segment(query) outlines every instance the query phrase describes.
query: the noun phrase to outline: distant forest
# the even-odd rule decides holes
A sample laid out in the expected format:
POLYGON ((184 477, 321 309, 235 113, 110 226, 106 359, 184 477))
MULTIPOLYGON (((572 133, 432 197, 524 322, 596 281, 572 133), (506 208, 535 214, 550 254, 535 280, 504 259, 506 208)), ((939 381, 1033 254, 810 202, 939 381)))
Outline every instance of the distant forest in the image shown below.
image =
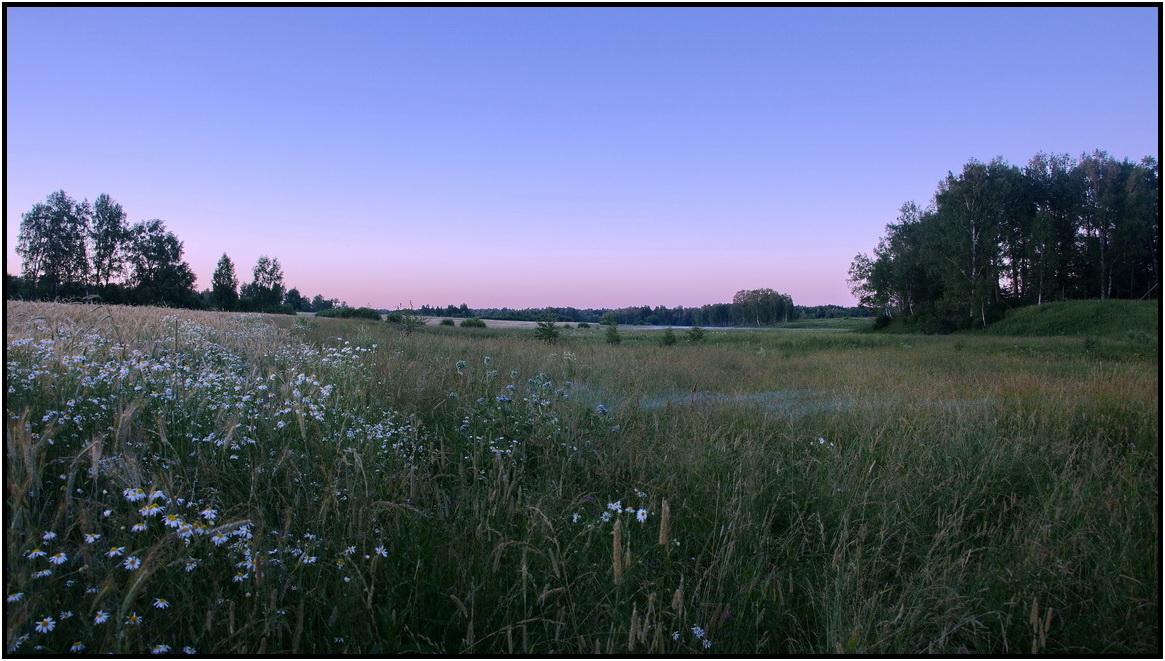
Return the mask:
POLYGON ((554 307, 521 309, 499 308, 470 308, 466 305, 439 307, 423 305, 416 312, 424 316, 457 317, 473 317, 502 320, 535 321, 550 319, 559 322, 613 323, 623 325, 704 326, 712 327, 766 325, 804 319, 862 317, 874 316, 870 310, 858 307, 844 307, 835 305, 797 306, 786 296, 783 304, 767 297, 766 293, 774 291, 762 289, 738 292, 733 303, 708 304, 698 307, 635 306, 620 308, 592 308, 554 307), (756 302, 747 302, 751 293, 756 302))
MULTIPOLYGON (((125 209, 105 193, 92 202, 75 200, 62 190, 54 192, 23 215, 16 250, 24 262, 20 277, 5 273, 5 298, 32 300, 58 300, 292 314, 348 307, 345 302, 318 294, 311 298, 286 287, 279 259, 261 256, 253 267, 251 281, 241 283, 232 260, 224 253, 217 263, 210 288, 196 292, 194 272, 183 258, 183 243, 157 218, 128 225, 125 209)), ((730 303, 711 304, 695 308, 656 306, 579 310, 571 307, 527 309, 471 309, 465 304, 436 308, 424 305, 414 312, 426 316, 473 317, 513 320, 552 320, 566 322, 610 322, 633 325, 669 325, 692 326, 767 325, 805 318, 869 316, 868 310, 830 305, 810 307, 796 306, 788 295, 766 288, 739 291, 730 303)))
POLYGON ((908 201, 871 254, 857 254, 848 273, 852 292, 863 306, 878 312, 877 326, 897 321, 930 333, 987 326, 1010 308, 1056 300, 1121 298, 1128 299, 1160 298, 1160 195, 1158 162, 1149 156, 1140 162, 1118 161, 1099 150, 1075 160, 1067 155, 1036 154, 1023 169, 998 159, 986 164, 969 161, 960 174, 948 173, 926 209, 908 201))

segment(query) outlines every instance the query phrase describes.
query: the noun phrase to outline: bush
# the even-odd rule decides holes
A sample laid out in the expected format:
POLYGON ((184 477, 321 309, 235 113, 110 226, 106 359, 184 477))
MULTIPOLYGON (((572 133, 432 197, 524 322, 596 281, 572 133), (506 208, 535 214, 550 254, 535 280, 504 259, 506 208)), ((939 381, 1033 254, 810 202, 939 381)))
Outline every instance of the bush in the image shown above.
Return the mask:
POLYGON ((579 322, 577 325, 578 328, 583 329, 587 329, 591 328, 589 323, 584 321, 585 322, 579 322))
POLYGON ((449 326, 451 327, 456 326, 454 320, 450 318, 443 318, 439 323, 439 325, 444 326, 449 326))
POLYGON ((558 341, 560 333, 553 320, 538 321, 535 333, 537 339, 550 343, 554 343, 558 341))
POLYGON ((660 340, 660 346, 671 346, 676 344, 678 340, 672 328, 668 327, 664 332, 660 340))
POLYGON ((475 317, 470 317, 461 321, 460 326, 464 328, 485 328, 487 327, 486 323, 479 318, 475 317))
POLYGON ((267 307, 263 309, 263 313, 275 314, 296 315, 296 310, 291 304, 281 304, 267 307))
POLYGON ((621 337, 618 332, 616 324, 611 324, 607 326, 605 334, 605 339, 608 344, 616 345, 621 343, 621 337))
POLYGON ((341 306, 329 308, 316 313, 316 317, 343 318, 358 318, 369 319, 379 321, 381 318, 379 311, 366 307, 354 308, 341 306))
POLYGON ((694 325, 687 331, 687 339, 694 344, 702 342, 705 338, 704 330, 698 325, 694 325))

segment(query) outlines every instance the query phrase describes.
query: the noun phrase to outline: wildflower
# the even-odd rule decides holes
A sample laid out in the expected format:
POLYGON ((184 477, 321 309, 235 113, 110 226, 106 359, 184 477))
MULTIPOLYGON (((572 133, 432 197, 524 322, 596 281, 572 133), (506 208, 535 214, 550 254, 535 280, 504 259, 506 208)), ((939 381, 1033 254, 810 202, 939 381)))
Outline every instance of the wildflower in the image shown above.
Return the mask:
POLYGON ((36 621, 35 630, 39 633, 46 633, 50 632, 55 628, 56 622, 51 617, 47 617, 37 622, 36 621))
POLYGON ((186 561, 184 568, 186 572, 190 572, 197 568, 200 563, 196 560, 191 559, 186 561))
POLYGON ((712 646, 712 642, 708 639, 704 639, 702 642, 702 645, 704 649, 708 649, 712 646))
POLYGON ((115 546, 110 548, 109 552, 106 552, 106 556, 111 558, 123 555, 125 548, 124 546, 115 546))
POLYGON ((182 523, 177 530, 177 534, 180 538, 184 539, 188 539, 193 536, 194 532, 194 526, 188 523, 182 523))
POLYGON ((599 404, 596 409, 598 414, 601 415, 605 415, 608 413, 608 409, 602 404, 599 404))
POLYGON ((220 531, 215 533, 211 537, 211 541, 215 546, 219 546, 227 541, 228 539, 227 535, 226 535, 220 531))
POLYGON ((356 547, 354 546, 348 546, 343 552, 344 555, 351 555, 355 553, 356 553, 356 547))
POLYGON ((151 502, 147 505, 139 509, 139 513, 143 516, 151 516, 159 513, 165 508, 157 504, 151 502))
POLYGON ((41 570, 33 573, 31 578, 41 578, 49 576, 53 573, 51 569, 41 570))
POLYGON ((102 515, 103 517, 107 517, 111 516, 113 511, 110 509, 105 509, 107 510, 103 510, 102 515))
POLYGON ((647 520, 648 513, 646 509, 641 509, 637 510, 636 517, 638 522, 643 523, 647 520))
POLYGON ((384 546, 378 546, 373 550, 376 554, 386 558, 388 557, 387 551, 384 546))
POLYGON ((68 619, 74 616, 72 611, 62 611, 59 613, 59 617, 63 620, 64 619, 68 619))
POLYGON ((212 521, 216 519, 218 514, 216 509, 208 508, 199 512, 200 516, 204 518, 209 521, 212 521))
POLYGON ((12 593, 8 594, 6 601, 9 603, 14 603, 19 601, 23 598, 24 594, 23 592, 12 593))
POLYGON ((610 511, 617 512, 622 510, 621 500, 613 503, 608 503, 607 507, 610 511))
POLYGON ((183 648, 183 653, 190 655, 192 655, 197 654, 197 653, 196 649, 190 646, 186 646, 184 647, 183 648))
POLYGON ((153 605, 156 609, 167 609, 170 605, 168 601, 162 598, 155 598, 153 605))
POLYGON ((130 556, 123 562, 123 566, 128 570, 135 570, 141 567, 141 560, 135 556, 130 556))
POLYGON ((56 538, 57 534, 51 531, 46 531, 42 536, 42 541, 49 541, 56 538))
POLYGON ((692 626, 690 629, 693 634, 698 639, 704 638, 705 631, 701 627, 697 626, 692 626))
POLYGON ((43 550, 37 548, 29 552, 26 557, 30 559, 47 555, 43 550))
POLYGON ((108 619, 110 613, 100 610, 96 612, 94 619, 94 624, 99 625, 105 623, 108 619))
POLYGON ((317 556, 303 556, 302 560, 304 564, 314 564, 317 560, 317 556))
POLYGON ((242 572, 238 572, 233 578, 233 582, 241 582, 249 577, 249 574, 242 572))
POLYGON ((142 522, 138 522, 140 523, 134 524, 131 528, 131 532, 141 532, 147 530, 148 527, 146 523, 142 522))
POLYGON ((166 527, 177 528, 181 526, 186 522, 178 515, 174 514, 169 514, 164 517, 163 522, 166 527))
POLYGON ((90 544, 98 540, 101 536, 100 534, 86 533, 84 536, 85 543, 90 544))
POLYGON ((611 511, 604 511, 601 515, 602 522, 609 522, 612 517, 611 511))
POLYGON ((65 563, 68 559, 66 554, 63 552, 59 552, 49 557, 48 560, 51 564, 58 565, 65 563))
POLYGON ((126 618, 125 623, 127 625, 140 625, 144 620, 141 616, 137 615, 135 611, 130 616, 126 618))
POLYGON ((85 645, 82 642, 78 641, 74 642, 70 648, 70 651, 74 653, 79 653, 85 649, 85 645))
POLYGON ((148 496, 148 501, 151 502, 158 499, 167 500, 167 498, 161 490, 157 490, 155 489, 150 492, 148 496))
POLYGON ((572 514, 572 523, 577 523, 580 517, 580 513, 576 512, 572 514))
POLYGON ((129 502, 133 502, 144 499, 146 495, 143 489, 139 488, 131 489, 128 488, 123 491, 124 498, 129 502))
POLYGON ((679 631, 675 631, 672 635, 672 640, 674 641, 678 641, 680 637, 680 633, 679 631))

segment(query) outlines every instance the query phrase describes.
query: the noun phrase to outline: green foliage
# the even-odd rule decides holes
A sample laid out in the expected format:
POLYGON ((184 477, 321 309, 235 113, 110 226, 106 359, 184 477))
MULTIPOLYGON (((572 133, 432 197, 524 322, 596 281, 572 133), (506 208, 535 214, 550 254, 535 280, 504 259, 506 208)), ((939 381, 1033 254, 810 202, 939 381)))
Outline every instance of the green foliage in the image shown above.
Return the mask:
POLYGON ((238 281, 233 262, 225 252, 218 262, 212 277, 212 295, 220 309, 229 311, 237 308, 239 304, 238 281))
POLYGON ((487 326, 484 321, 476 317, 471 317, 462 320, 459 326, 466 328, 486 328, 487 326))
POLYGON ((898 222, 889 224, 872 257, 859 253, 848 271, 851 290, 864 306, 928 333, 983 328, 1001 319, 1007 308, 1059 300, 1160 298, 1159 254, 1160 220, 1158 163, 1150 156, 1137 163, 1116 160, 1100 150, 1075 159, 1065 155, 1038 154, 1022 169, 997 158, 986 164, 971 160, 958 174, 950 173, 940 184, 932 206, 924 210, 912 202, 901 206, 898 222))
POLYGON ((686 333, 688 341, 693 344, 697 344, 703 342, 705 339, 705 333, 702 327, 698 325, 693 325, 686 333))
POLYGON ((137 223, 130 228, 131 255, 129 261, 133 269, 132 283, 138 296, 145 301, 181 306, 194 297, 195 274, 183 259, 183 244, 173 233, 168 231, 162 220, 154 219, 137 223))
POLYGON ((380 314, 377 310, 366 307, 353 308, 344 306, 330 308, 317 312, 314 316, 328 318, 347 318, 368 319, 378 321, 382 320, 380 314))
POLYGON ((1009 311, 1004 319, 993 324, 984 330, 985 334, 1008 336, 1088 336, 1111 339, 1128 339, 1133 336, 1148 339, 1157 337, 1160 318, 1160 301, 1102 300, 1084 300, 1047 303, 1041 306, 1027 306, 1009 311))
POLYGON ((425 319, 417 314, 411 308, 404 310, 398 309, 395 313, 391 313, 386 317, 386 321, 396 327, 403 334, 407 336, 411 335, 415 331, 425 325, 425 319))
POLYGON ((450 318, 443 318, 439 323, 440 326, 447 326, 452 327, 456 326, 456 322, 450 318))
POLYGON ((553 320, 545 319, 538 322, 535 331, 535 337, 539 340, 549 343, 554 343, 558 341, 560 337, 560 332, 553 320))
POLYGON ((16 252, 22 258, 24 279, 36 290, 43 291, 48 298, 55 299, 62 293, 62 288, 70 283, 82 283, 87 280, 89 265, 86 243, 86 238, 92 210, 86 201, 78 203, 61 189, 49 195, 45 202, 36 204, 22 216, 16 252))
POLYGON ((666 347, 675 345, 678 341, 678 339, 671 327, 665 329, 660 338, 659 342, 660 346, 666 347))
POLYGON ((621 343, 622 339, 618 331, 616 324, 612 323, 607 325, 605 333, 605 343, 613 345, 617 345, 621 343))
POLYGON ((124 209, 107 195, 103 193, 95 200, 89 236, 91 244, 91 257, 92 279, 95 286, 109 285, 111 280, 122 276, 128 256, 128 243, 131 237, 124 209))
POLYGON ((591 328, 589 323, 584 321, 585 322, 579 322, 576 326, 580 329, 587 329, 591 328))

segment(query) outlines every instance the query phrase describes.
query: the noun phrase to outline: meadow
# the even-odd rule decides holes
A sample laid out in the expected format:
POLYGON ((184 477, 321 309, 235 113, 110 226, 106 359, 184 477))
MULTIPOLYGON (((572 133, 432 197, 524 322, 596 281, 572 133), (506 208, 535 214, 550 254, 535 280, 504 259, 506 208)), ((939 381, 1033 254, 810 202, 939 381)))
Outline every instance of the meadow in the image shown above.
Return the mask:
POLYGON ((811 653, 1160 654, 1160 367, 1157 303, 1135 328, 1119 324, 1087 336, 968 334, 939 337, 863 333, 853 320, 823 328, 705 331, 704 342, 659 346, 660 332, 621 328, 622 344, 606 344, 602 327, 564 329, 558 343, 539 342, 531 329, 426 327, 407 334, 384 322, 8 301, 5 320, 6 648, 7 653, 386 654, 806 654, 811 653))

